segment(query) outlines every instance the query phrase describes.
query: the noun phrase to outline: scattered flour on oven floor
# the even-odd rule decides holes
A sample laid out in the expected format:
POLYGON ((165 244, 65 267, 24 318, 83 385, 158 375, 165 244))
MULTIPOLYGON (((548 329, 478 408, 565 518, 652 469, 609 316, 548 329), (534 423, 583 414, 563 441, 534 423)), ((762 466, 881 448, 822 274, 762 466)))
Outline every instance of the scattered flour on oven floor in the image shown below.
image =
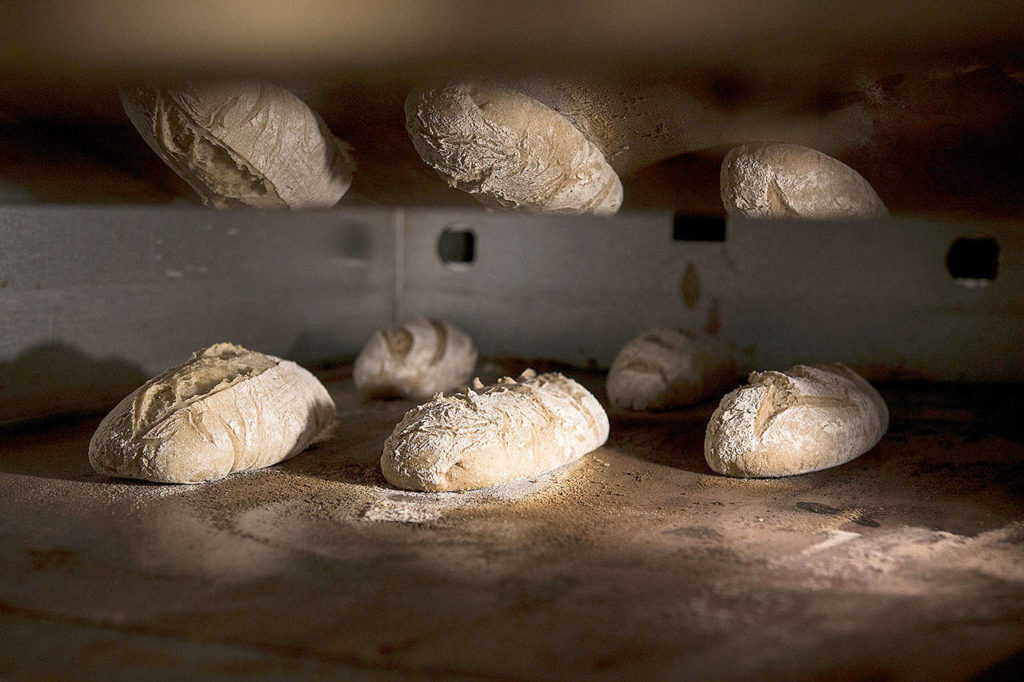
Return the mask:
POLYGON ((370 503, 359 515, 360 520, 375 522, 392 522, 418 524, 437 521, 451 510, 495 502, 513 502, 548 490, 554 485, 562 468, 531 479, 516 481, 485 489, 460 492, 442 492, 438 493, 397 491, 387 491, 386 496, 370 503))
POLYGON ((447 510, 464 506, 467 501, 464 496, 457 493, 391 493, 384 498, 371 502, 359 515, 359 519, 371 522, 392 522, 414 524, 420 524, 435 521, 442 517, 447 510))
MULTIPOLYGON (((217 483, 217 490, 208 489, 195 497, 193 510, 212 525, 275 550, 326 557, 336 560, 365 560, 367 553, 386 552, 420 541, 417 528, 441 528, 459 526, 469 520, 504 515, 527 506, 559 498, 574 486, 580 472, 570 466, 539 477, 482 490, 459 493, 421 493, 393 489, 370 475, 364 483, 353 483, 359 476, 351 471, 346 481, 332 481, 284 471, 263 470, 248 477, 244 485, 236 475, 217 483), (458 517, 447 518, 458 511, 458 517)), ((459 553, 461 562, 483 561, 485 542, 479 546, 460 542, 446 551, 459 553)))
POLYGON ((139 512, 147 509, 162 499, 172 498, 187 492, 197 486, 174 484, 162 484, 129 479, 121 479, 95 473, 88 473, 66 479, 52 478, 41 479, 29 476, 1 475, 5 494, 9 497, 24 498, 24 504, 44 507, 60 507, 76 504, 92 509, 111 508, 139 512))
POLYGON ((383 479, 376 465, 361 464, 315 471, 295 468, 275 467, 232 475, 224 479, 191 488, 185 495, 193 511, 213 526, 233 530, 257 539, 280 537, 282 519, 289 518, 300 524, 328 524, 340 532, 340 526, 369 527, 381 525, 447 525, 446 516, 457 511, 463 514, 487 513, 537 504, 568 494, 578 485, 585 465, 575 462, 542 475, 481 490, 435 493, 405 491, 391 487, 383 479))

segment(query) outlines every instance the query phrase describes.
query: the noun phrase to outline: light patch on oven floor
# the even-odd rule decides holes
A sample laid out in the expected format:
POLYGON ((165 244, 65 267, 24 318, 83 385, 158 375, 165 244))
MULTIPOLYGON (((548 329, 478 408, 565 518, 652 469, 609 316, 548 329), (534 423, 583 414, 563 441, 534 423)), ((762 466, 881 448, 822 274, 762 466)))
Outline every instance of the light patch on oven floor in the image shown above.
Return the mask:
POLYGON ((1014 522, 997 529, 982 533, 975 537, 967 540, 962 551, 957 551, 944 558, 944 563, 952 570, 969 571, 977 574, 989 576, 1003 581, 1024 583, 1024 522, 1014 522))
MULTIPOLYGON (((774 566, 794 568, 813 576, 857 581, 884 578, 889 580, 888 587, 900 589, 936 589, 934 585, 943 583, 935 577, 964 572, 987 575, 1002 581, 1024 583, 1024 554, 1021 550, 1024 536, 1024 523, 1016 522, 972 537, 908 525, 886 533, 849 537, 842 531, 830 531, 829 538, 796 555, 775 562, 774 566)), ((956 589, 956 581, 950 581, 951 589, 956 589)))
POLYGON ((822 551, 827 550, 847 542, 861 537, 861 534, 847 531, 837 530, 831 530, 826 532, 826 539, 807 548, 800 552, 800 556, 807 557, 822 551))
POLYGON ((770 562, 773 568, 790 571, 807 587, 833 588, 839 584, 847 588, 869 588, 873 591, 902 592, 934 591, 937 584, 949 584, 952 590, 957 583, 935 579, 951 572, 970 571, 983 571, 1005 580, 1024 581, 1024 559, 1013 539, 1020 535, 1019 524, 1006 527, 972 537, 915 526, 905 526, 883 533, 862 534, 837 530, 827 531, 825 539, 799 552, 770 562))
POLYGON ((816 568, 818 572, 847 571, 858 573, 874 573, 887 574, 903 567, 927 560, 938 551, 954 546, 962 546, 966 541, 965 537, 950 532, 914 527, 903 527, 894 531, 862 537, 855 542, 845 544, 826 556, 816 568))
POLYGON ((179 497, 166 504, 152 506, 147 510, 142 532, 131 545, 135 566, 161 574, 169 574, 175 576, 201 574, 212 580, 229 575, 238 578, 256 579, 279 573, 289 565, 288 547, 266 542, 234 527, 218 527, 212 524, 184 499, 179 497))

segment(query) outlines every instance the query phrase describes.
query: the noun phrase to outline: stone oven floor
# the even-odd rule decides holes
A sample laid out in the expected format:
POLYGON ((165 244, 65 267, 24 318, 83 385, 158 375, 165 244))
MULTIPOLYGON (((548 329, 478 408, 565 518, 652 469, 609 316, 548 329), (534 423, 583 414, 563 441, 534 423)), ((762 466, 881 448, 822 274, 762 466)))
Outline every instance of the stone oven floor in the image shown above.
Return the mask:
MULTIPOLYGON (((334 438, 278 466, 193 487, 108 479, 91 471, 86 450, 98 417, 26 427, 0 434, 0 677, 19 679, 86 678, 291 679, 301 678, 668 679, 1011 679, 1024 665, 1024 417, 1022 386, 880 385, 893 415, 890 431, 872 452, 833 470, 784 479, 740 480, 714 475, 702 459, 704 428, 715 404, 657 415, 613 414, 609 443, 574 464, 526 482, 476 492, 433 494, 398 491, 384 481, 377 468, 382 442, 412 402, 362 402, 344 368, 325 376, 343 421, 334 438)), ((565 370, 593 389, 605 405, 602 374, 565 370)))

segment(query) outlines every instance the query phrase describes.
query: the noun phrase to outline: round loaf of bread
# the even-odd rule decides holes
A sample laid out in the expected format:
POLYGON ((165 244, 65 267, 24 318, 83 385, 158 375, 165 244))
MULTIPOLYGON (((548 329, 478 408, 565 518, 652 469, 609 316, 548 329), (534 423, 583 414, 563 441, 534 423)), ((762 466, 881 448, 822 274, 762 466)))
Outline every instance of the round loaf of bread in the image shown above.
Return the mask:
POLYGON ((853 169, 837 160, 810 148, 789 144, 770 143, 745 145, 731 149, 723 160, 720 179, 722 201, 728 214, 754 218, 846 219, 883 217, 888 215, 888 211, 870 184, 853 169))
POLYGON ((420 156, 452 186, 467 192, 486 205, 551 213, 610 215, 616 213, 622 202, 622 187, 619 179, 599 148, 593 144, 563 116, 534 99, 514 89, 480 82, 458 82, 439 88, 423 88, 411 92, 405 103, 407 131, 420 156))
POLYGON ((448 491, 484 488, 541 474, 568 463, 601 446, 608 438, 609 424, 606 413, 594 396, 576 382, 558 373, 537 375, 528 369, 516 380, 506 377, 486 387, 476 381, 474 387, 447 397, 440 396, 406 413, 385 442, 381 465, 383 476, 395 487, 418 491, 448 491))
POLYGON ((748 384, 725 395, 711 418, 706 431, 704 450, 708 465, 717 473, 740 477, 777 477, 806 473, 841 465, 868 451, 877 444, 888 428, 889 417, 886 405, 876 390, 854 371, 841 364, 807 366, 797 365, 784 372, 771 371, 750 373, 748 384))
POLYGON ((336 417, 335 405, 324 387, 312 374, 294 363, 244 349, 234 344, 220 343, 195 353, 185 364, 166 370, 123 399, 101 422, 89 444, 89 462, 99 474, 169 483, 194 483, 222 478, 231 473, 270 466, 301 452, 316 439, 326 436, 336 417))
POLYGON ((469 382, 476 364, 478 353, 470 337, 463 331, 445 322, 426 318, 419 318, 408 323, 377 331, 364 347, 355 362, 353 375, 356 387, 368 398, 402 397, 425 400, 440 392, 454 390, 464 386, 469 382))
POLYGON ((728 346, 716 337, 673 329, 652 329, 642 334, 625 345, 612 363, 606 382, 608 397, 613 406, 635 410, 660 410, 691 405, 713 396, 720 395, 733 385, 737 377, 736 363, 728 346))
POLYGON ((333 206, 350 187, 353 165, 342 143, 333 136, 319 116, 288 90, 263 81, 244 80, 224 82, 185 82, 176 87, 138 86, 121 88, 122 103, 129 118, 152 149, 197 192, 205 204, 221 209, 236 206, 308 208, 333 206))

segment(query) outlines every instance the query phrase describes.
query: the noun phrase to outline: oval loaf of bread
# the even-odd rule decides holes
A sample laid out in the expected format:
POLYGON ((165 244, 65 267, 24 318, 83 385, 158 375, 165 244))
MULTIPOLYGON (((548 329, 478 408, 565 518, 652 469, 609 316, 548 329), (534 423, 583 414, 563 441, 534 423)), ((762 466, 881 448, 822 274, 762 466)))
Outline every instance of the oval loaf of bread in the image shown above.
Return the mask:
POLYGON ((342 143, 333 136, 319 116, 288 90, 263 81, 246 80, 222 82, 186 82, 176 87, 138 86, 121 88, 122 103, 129 118, 152 149, 199 194, 205 204, 218 208, 246 205, 261 208, 289 207, 300 208, 332 206, 345 194, 351 182, 353 165, 342 143))
POLYGON ((846 219, 888 216, 888 211, 870 184, 856 171, 839 161, 813 149, 791 144, 772 143, 745 145, 731 149, 723 161, 720 180, 722 201, 728 214, 756 218, 846 219))
POLYGON ((659 410, 690 405, 724 392, 735 382, 737 375, 736 363, 728 346, 716 337, 673 329, 652 329, 642 334, 625 345, 614 360, 607 378, 606 385, 609 401, 616 407, 638 410, 659 410))
POLYGON ((407 131, 420 156, 452 186, 467 192, 486 205, 553 213, 610 215, 618 211, 622 201, 621 182, 601 151, 562 115, 515 89, 479 82, 458 82, 439 88, 421 88, 410 93, 405 104, 407 131))
POLYGON ((474 387, 447 397, 439 396, 407 413, 386 440, 381 461, 382 474, 395 487, 420 491, 449 491, 484 488, 541 474, 570 462, 601 446, 607 440, 609 425, 606 413, 594 396, 576 382, 558 373, 536 374, 528 369, 516 380, 506 377, 486 387, 475 380, 474 387))
POLYGON ((402 397, 425 400, 440 392, 455 390, 466 385, 473 373, 478 355, 471 338, 461 330, 445 322, 426 318, 419 318, 408 323, 377 331, 363 349, 354 364, 354 381, 357 388, 368 398, 402 397))
POLYGON ((784 372, 771 371, 750 373, 748 384, 725 395, 711 418, 706 431, 704 452, 709 466, 718 473, 740 477, 778 477, 805 473, 833 467, 845 463, 868 451, 877 444, 888 428, 889 417, 886 405, 876 390, 854 371, 841 364, 808 366, 797 365, 784 372))
POLYGON ((326 436, 335 419, 335 405, 324 387, 311 373, 292 362, 254 352, 232 344, 220 343, 195 353, 185 364, 166 370, 123 399, 103 420, 90 441, 89 460, 95 471, 113 476, 171 483, 192 483, 220 479, 231 473, 273 465, 302 451, 316 439, 326 436))

